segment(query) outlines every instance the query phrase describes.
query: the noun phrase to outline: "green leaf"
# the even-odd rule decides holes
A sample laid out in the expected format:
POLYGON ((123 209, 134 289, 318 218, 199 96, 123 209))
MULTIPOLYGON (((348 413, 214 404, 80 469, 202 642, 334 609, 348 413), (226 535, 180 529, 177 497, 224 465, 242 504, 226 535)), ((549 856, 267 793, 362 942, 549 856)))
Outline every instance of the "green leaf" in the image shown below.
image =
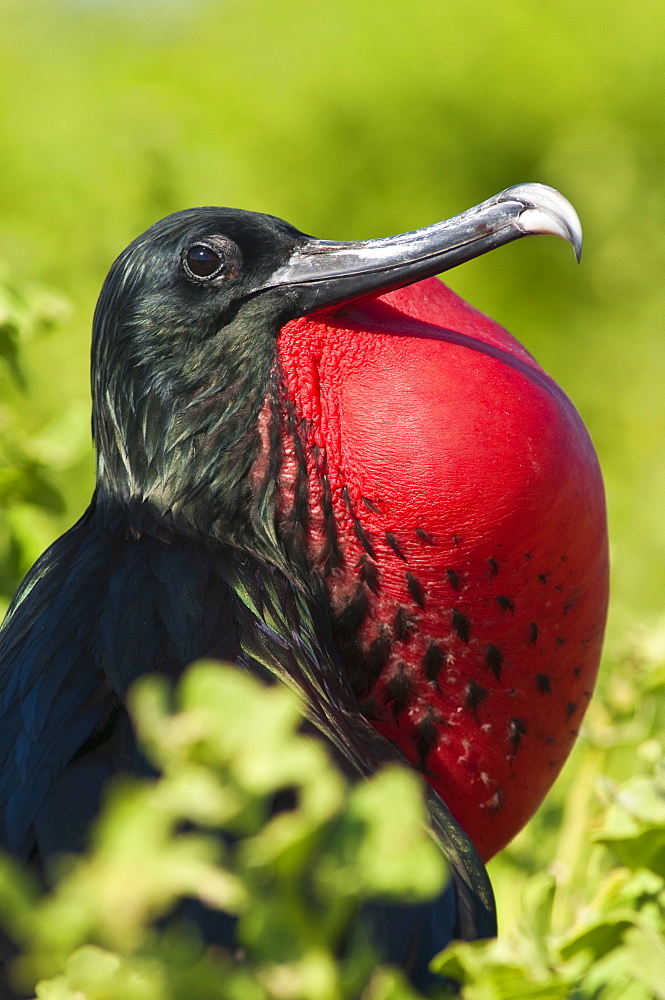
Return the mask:
POLYGON ((490 942, 454 943, 432 961, 432 968, 440 975, 463 983, 462 997, 466 1000, 518 1000, 530 998, 537 1000, 565 1000, 569 997, 570 983, 567 976, 558 974, 537 962, 529 960, 519 944, 505 938, 490 942))
POLYGON ((348 808, 329 843, 329 851, 320 868, 319 878, 322 885, 338 894, 361 893, 366 896, 397 897, 414 901, 432 899, 442 890, 446 877, 445 860, 428 833, 420 782, 416 775, 402 768, 388 767, 370 781, 356 785, 351 791, 348 808))
POLYGON ((602 830, 595 835, 595 841, 608 845, 630 869, 648 868, 660 875, 665 877, 665 777, 657 768, 653 776, 640 776, 624 784, 613 796, 613 802, 608 811, 602 830))

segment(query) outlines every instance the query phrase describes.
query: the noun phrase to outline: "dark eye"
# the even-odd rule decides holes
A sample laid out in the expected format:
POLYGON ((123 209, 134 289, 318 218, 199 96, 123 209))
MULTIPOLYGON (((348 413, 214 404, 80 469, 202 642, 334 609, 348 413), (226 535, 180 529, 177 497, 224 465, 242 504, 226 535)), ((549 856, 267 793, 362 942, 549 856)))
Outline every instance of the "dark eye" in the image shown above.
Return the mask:
POLYGON ((221 234, 210 235, 190 244, 184 248, 181 258, 181 266, 187 278, 200 284, 216 279, 228 279, 236 277, 241 270, 242 260, 240 249, 236 243, 221 234))
POLYGON ((193 245, 186 250, 183 258, 185 269, 191 277, 202 279, 213 277, 223 268, 225 261, 218 251, 208 245, 200 243, 193 245))

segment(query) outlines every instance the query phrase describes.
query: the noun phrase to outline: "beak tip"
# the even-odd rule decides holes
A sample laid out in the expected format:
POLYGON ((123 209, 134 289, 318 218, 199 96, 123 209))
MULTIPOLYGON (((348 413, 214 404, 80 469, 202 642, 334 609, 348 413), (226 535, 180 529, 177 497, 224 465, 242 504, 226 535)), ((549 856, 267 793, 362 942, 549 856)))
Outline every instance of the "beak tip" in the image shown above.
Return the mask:
POLYGON ((578 263, 581 259, 583 234, 580 219, 572 204, 554 188, 536 183, 528 183, 511 187, 501 194, 501 200, 517 201, 523 205, 519 218, 518 224, 524 235, 549 234, 557 235, 571 243, 578 263))

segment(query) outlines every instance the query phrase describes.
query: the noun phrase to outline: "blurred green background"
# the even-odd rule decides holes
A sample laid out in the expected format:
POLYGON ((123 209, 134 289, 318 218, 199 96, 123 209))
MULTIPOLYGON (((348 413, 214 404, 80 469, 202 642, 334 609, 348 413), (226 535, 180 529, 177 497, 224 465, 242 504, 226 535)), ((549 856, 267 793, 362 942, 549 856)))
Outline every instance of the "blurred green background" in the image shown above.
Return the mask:
POLYGON ((624 779, 650 756, 636 749, 655 737, 664 699, 651 670, 665 655, 663 607, 665 591, 665 336, 665 128, 665 6, 658 0, 564 0, 544 5, 533 0, 405 2, 269 0, 103 2, 99 0, 3 0, 0 9, 0 276, 10 284, 0 301, 0 436, 0 596, 4 603, 38 552, 82 513, 94 485, 89 429, 88 357, 91 314, 102 281, 116 253, 158 217, 192 205, 219 203, 283 216, 304 231, 332 240, 374 237, 412 229, 461 211, 509 185, 532 179, 556 186, 576 205, 585 228, 585 250, 578 268, 568 247, 554 239, 523 240, 448 274, 450 286, 509 328, 569 393, 590 429, 605 473, 612 539, 613 599, 601 693, 580 749, 535 825, 493 867, 504 922, 516 910, 514 882, 553 857, 579 875, 585 868, 586 821, 599 773, 624 779))

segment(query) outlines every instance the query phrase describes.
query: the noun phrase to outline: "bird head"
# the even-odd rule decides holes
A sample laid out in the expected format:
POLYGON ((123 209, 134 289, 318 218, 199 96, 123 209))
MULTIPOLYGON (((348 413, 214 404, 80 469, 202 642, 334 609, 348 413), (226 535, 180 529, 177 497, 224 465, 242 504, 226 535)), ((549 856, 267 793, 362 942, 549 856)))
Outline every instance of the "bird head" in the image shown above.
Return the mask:
POLYGON ((247 499, 247 473, 255 456, 258 416, 274 362, 276 336, 281 325, 294 315, 293 304, 283 290, 264 288, 279 261, 289 259, 303 235, 283 221, 255 213, 218 208, 202 208, 179 212, 159 222, 137 239, 116 260, 106 280, 95 313, 92 356, 93 430, 98 452, 98 494, 131 507, 137 517, 176 523, 179 529, 205 534, 237 526, 247 499))
MULTIPOLYGON (((245 211, 210 207, 182 211, 161 220, 133 242, 115 261, 105 282, 94 317, 92 362, 93 430, 98 452, 98 492, 200 534, 247 534, 243 514, 251 506, 252 486, 248 475, 261 450, 260 423, 267 398, 281 392, 276 373, 278 332, 289 320, 394 289, 433 275, 520 237, 536 233, 556 233, 572 242, 579 256, 582 235, 575 212, 560 194, 539 184, 518 185, 452 219, 397 237, 340 244, 307 236, 279 218, 245 211)), ((263 467, 276 471, 264 454, 263 467)), ((269 483, 262 486, 272 496, 269 483)))

